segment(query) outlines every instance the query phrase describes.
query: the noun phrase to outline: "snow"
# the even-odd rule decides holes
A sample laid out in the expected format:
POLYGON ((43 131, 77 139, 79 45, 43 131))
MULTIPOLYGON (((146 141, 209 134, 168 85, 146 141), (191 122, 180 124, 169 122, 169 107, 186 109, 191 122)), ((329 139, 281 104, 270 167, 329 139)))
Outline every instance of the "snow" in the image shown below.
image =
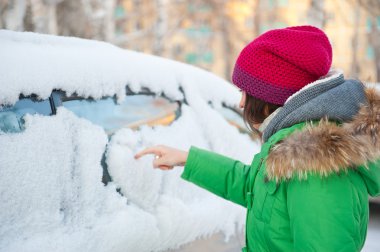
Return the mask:
POLYGON ((80 96, 98 98, 105 96, 111 96, 115 94, 122 100, 125 96, 125 87, 126 83, 133 91, 138 92, 143 87, 147 87, 156 93, 164 93, 170 98, 179 100, 183 98, 179 88, 183 81, 188 81, 197 86, 203 97, 216 103, 223 101, 227 104, 235 104, 240 98, 236 88, 221 78, 206 71, 189 65, 158 57, 137 52, 122 49, 107 43, 76 38, 62 37, 24 32, 16 32, 5 30, 0 30, 0 90, 0 103, 13 104, 18 100, 21 91, 24 95, 37 94, 41 99, 46 99, 54 88, 65 90, 69 94, 76 93, 80 96))
MULTIPOLYGON (((238 151, 245 148, 249 149, 251 153, 255 151, 249 137, 241 134, 227 123, 223 117, 212 109, 194 93, 189 98, 190 106, 182 105, 182 116, 169 127, 160 126, 153 129, 149 127, 144 127, 138 132, 127 129, 122 129, 114 135, 110 142, 107 154, 107 161, 110 174, 116 184, 121 188, 121 192, 130 200, 144 209, 153 213, 158 210, 159 225, 163 227, 159 240, 162 249, 175 247, 180 244, 177 239, 181 239, 183 243, 191 241, 197 237, 211 234, 221 230, 228 236, 235 233, 236 223, 239 230, 244 226, 245 213, 243 209, 211 194, 185 181, 178 179, 182 171, 182 167, 178 167, 172 171, 166 172, 159 170, 152 170, 152 157, 144 157, 138 161, 134 160, 132 155, 145 146, 149 146, 157 144, 163 144, 186 150, 192 145, 208 149, 212 148, 220 153, 238 158, 247 162, 251 161, 251 154, 238 151), (227 144, 240 147, 229 149, 227 144), (195 106, 191 106, 193 102, 200 102, 195 106), (220 139, 224 139, 222 144, 220 139)), ((185 92, 190 93, 186 86, 185 92)))
POLYGON ((25 117, 25 130, 19 133, 0 134, 0 197, 1 202, 0 223, 0 251, 140 251, 162 251, 180 246, 197 238, 222 231, 227 239, 238 230, 242 231, 245 220, 245 210, 241 207, 218 197, 179 178, 183 168, 179 167, 166 172, 152 168, 152 156, 145 156, 138 160, 133 159, 134 154, 145 147, 157 144, 164 144, 185 150, 192 145, 207 149, 250 163, 253 156, 259 149, 258 144, 253 144, 248 135, 241 134, 233 127, 214 109, 207 104, 210 100, 217 108, 222 102, 232 105, 238 104, 239 94, 236 88, 208 72, 180 63, 135 52, 123 50, 102 42, 27 33, 19 33, 2 30, 0 36, 0 103, 15 104, 20 93, 26 95, 34 93, 43 98, 47 98, 53 89, 60 89, 83 96, 97 98, 116 95, 123 100, 126 83, 136 92, 145 86, 158 93, 163 93, 173 99, 183 99, 178 87, 182 86, 188 103, 181 106, 181 116, 169 126, 143 127, 139 130, 120 129, 108 140, 105 130, 85 119, 80 118, 64 107, 60 107, 55 116, 29 115, 25 117), (101 182, 102 174, 101 158, 106 152, 106 162, 113 181, 106 186, 101 182))
MULTIPOLYGON (((223 132, 232 135, 224 138, 225 144, 218 149, 227 154, 236 154, 233 147, 229 152, 227 146, 237 146, 255 151, 247 135, 242 135, 219 115, 210 108, 202 114, 184 104, 181 117, 169 127, 162 126, 154 128, 145 126, 139 131, 121 129, 113 136, 107 148, 107 163, 114 182, 104 187, 101 181, 102 171, 100 160, 107 143, 106 135, 103 129, 77 117, 65 108, 59 108, 57 116, 49 117, 35 115, 26 117, 26 130, 18 134, 1 135, 0 159, 2 211, 0 215, 0 251, 160 251, 170 248, 175 248, 194 239, 221 231, 228 237, 244 227, 245 212, 243 208, 226 201, 180 179, 181 167, 168 172, 152 169, 152 157, 144 157, 140 160, 134 160, 133 154, 145 146, 159 143, 185 149, 192 144, 206 148, 220 143, 211 137, 207 140, 204 135, 210 134, 209 130, 217 131, 214 137, 223 132), (211 122, 219 128, 207 127, 203 123, 210 117, 216 120, 211 122), (124 197, 115 192, 116 187, 120 188, 124 197)), ((250 161, 251 155, 239 152, 242 160, 250 161)))

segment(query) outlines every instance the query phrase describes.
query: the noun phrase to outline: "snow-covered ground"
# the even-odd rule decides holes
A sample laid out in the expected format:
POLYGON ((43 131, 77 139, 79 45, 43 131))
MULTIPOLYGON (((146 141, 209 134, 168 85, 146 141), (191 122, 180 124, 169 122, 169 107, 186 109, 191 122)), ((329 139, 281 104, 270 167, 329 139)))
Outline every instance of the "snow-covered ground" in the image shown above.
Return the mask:
POLYGON ((156 144, 165 144, 184 149, 194 145, 215 151, 248 163, 259 149, 258 145, 227 122, 209 103, 216 108, 224 103, 232 106, 237 104, 240 97, 238 90, 227 82, 209 72, 181 63, 118 48, 107 43, 29 33, 20 33, 2 30, 0 34, 0 104, 14 104, 18 99, 20 93, 27 95, 35 94, 42 99, 48 98, 52 90, 59 89, 85 97, 99 98, 116 95, 119 102, 125 98, 126 85, 136 93, 145 87, 158 94, 164 94, 172 100, 183 100, 182 87, 188 104, 182 103, 180 117, 169 126, 143 127, 138 131, 119 129, 109 140, 104 129, 76 115, 64 107, 60 107, 55 116, 29 115, 25 116, 25 131, 9 134, 0 133, 0 197, 1 202, 0 223, 0 251, 150 251, 161 251, 176 247, 200 237, 219 232, 228 237, 243 229, 246 211, 241 207, 226 201, 180 179, 181 168, 166 172, 152 169, 152 156, 134 160, 133 155, 144 147, 156 144), (102 182, 102 171, 101 161, 103 153, 106 153, 106 162, 113 181, 105 186, 102 182))

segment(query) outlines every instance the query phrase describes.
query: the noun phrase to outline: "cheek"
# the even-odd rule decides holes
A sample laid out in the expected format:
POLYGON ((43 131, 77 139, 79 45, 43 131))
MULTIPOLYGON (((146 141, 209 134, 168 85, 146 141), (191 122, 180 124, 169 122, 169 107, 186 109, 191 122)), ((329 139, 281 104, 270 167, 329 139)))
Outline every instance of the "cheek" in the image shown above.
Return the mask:
POLYGON ((239 104, 240 108, 243 108, 245 104, 245 94, 242 94, 242 96, 239 104))

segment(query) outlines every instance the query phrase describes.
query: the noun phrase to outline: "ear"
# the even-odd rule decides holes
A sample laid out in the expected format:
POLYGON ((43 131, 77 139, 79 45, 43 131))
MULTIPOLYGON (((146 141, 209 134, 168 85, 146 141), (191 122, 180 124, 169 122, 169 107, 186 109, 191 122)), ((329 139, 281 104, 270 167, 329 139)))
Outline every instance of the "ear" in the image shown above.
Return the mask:
POLYGON ((242 91, 241 89, 241 99, 239 105, 239 107, 243 109, 245 107, 246 99, 246 95, 245 91, 242 91))

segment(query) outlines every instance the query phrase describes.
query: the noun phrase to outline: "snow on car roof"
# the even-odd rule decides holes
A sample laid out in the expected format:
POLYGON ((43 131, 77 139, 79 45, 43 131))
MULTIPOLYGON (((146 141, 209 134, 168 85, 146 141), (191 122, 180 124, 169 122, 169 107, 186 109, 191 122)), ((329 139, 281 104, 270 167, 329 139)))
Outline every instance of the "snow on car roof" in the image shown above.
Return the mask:
POLYGON ((237 88, 221 78, 209 72, 190 65, 155 56, 119 48, 109 43, 70 37, 64 37, 26 32, 17 32, 6 30, 0 30, 0 104, 14 104, 19 98, 19 94, 28 95, 35 94, 43 99, 47 98, 53 89, 60 89, 65 91, 69 94, 75 93, 80 96, 98 98, 105 96, 117 95, 118 99, 123 99, 125 95, 125 86, 128 85, 133 91, 137 92, 145 87, 156 93, 163 93, 171 99, 182 99, 183 95, 179 90, 179 86, 187 85, 196 86, 204 99, 217 103, 236 104, 239 98, 237 88))

